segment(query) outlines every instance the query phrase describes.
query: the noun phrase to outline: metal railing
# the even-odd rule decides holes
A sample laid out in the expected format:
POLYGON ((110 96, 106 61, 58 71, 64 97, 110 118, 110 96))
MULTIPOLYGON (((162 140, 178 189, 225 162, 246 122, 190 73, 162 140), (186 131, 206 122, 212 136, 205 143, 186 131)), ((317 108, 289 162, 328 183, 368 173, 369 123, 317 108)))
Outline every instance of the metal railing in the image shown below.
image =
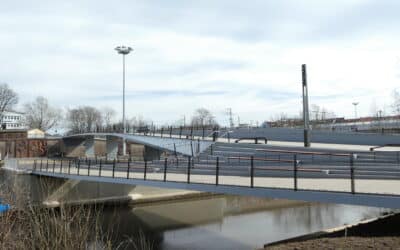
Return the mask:
MULTIPOLYGON (((208 185, 216 185, 237 186, 253 188, 276 188, 294 190, 316 190, 321 191, 344 192, 353 194, 360 193, 400 194, 400 189, 394 190, 392 186, 397 184, 400 177, 400 165, 397 156, 399 152, 389 153, 376 153, 372 154, 362 153, 337 153, 274 151, 270 149, 268 156, 235 154, 211 155, 196 157, 183 157, 175 155, 154 161, 115 160, 108 160, 99 158, 69 159, 35 159, 33 165, 33 174, 61 174, 65 176, 72 175, 148 180, 165 182, 198 183, 208 185), (333 156, 341 158, 324 166, 318 164, 331 160, 333 156), (387 189, 380 186, 373 187, 372 185, 379 185, 379 181, 386 184, 390 182, 391 186, 387 189), (309 161, 304 156, 311 157, 319 157, 319 161, 309 161), (374 181, 369 187, 366 183, 370 180, 374 181), (359 189, 357 187, 357 182, 363 182, 359 189)), ((255 150, 254 154, 265 152, 255 150)))

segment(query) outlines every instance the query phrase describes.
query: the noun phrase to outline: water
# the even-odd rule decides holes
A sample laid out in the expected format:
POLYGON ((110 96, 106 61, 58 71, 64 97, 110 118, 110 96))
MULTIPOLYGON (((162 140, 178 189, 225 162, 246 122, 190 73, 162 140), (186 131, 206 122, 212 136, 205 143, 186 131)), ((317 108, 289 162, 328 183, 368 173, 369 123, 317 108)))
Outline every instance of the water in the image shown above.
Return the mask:
MULTIPOLYGON (((267 243, 343 225, 354 223, 361 220, 375 217, 389 210, 385 209, 356 206, 308 203, 235 196, 215 196, 204 198, 199 198, 183 201, 167 202, 138 206, 125 206, 106 209, 102 217, 104 227, 118 227, 118 233, 120 237, 114 240, 118 241, 130 236, 136 235, 139 231, 144 232, 146 238, 150 239, 158 249, 251 249, 262 246, 267 243)), ((39 180, 36 176, 16 175, 6 172, 0 172, 0 183, 7 183, 15 190, 26 190, 15 195, 25 195, 35 202, 43 200, 43 191, 39 188, 41 181, 49 181, 56 185, 61 180, 51 179, 45 179, 39 180)))

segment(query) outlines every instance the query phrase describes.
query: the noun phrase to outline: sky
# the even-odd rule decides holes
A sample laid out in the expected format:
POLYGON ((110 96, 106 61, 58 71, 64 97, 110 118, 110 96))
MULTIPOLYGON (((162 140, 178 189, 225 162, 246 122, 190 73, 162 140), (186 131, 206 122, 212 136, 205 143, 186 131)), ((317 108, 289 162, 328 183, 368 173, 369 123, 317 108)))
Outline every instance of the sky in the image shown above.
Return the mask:
POLYGON ((3 0, 0 9, 0 51, 1 57, 0 82, 7 83, 19 94, 21 104, 32 101, 37 96, 45 96, 51 104, 65 109, 83 105, 90 105, 100 108, 106 106, 114 108, 120 117, 122 113, 122 57, 113 49, 120 45, 130 46, 135 50, 126 57, 126 112, 128 117, 141 116, 158 124, 175 123, 185 116, 188 121, 196 108, 208 108, 222 125, 228 123, 227 108, 231 108, 236 122, 239 115, 241 122, 261 122, 283 114, 298 115, 302 108, 301 77, 301 64, 307 64, 310 104, 315 104, 334 112, 339 117, 354 118, 353 102, 359 102, 357 109, 359 116, 367 116, 377 109, 391 113, 392 92, 400 87, 400 14, 400 1, 390 0, 283 1, 263 0, 242 1, 230 0, 181 0, 79 1, 75 0, 65 1, 44 0, 40 1, 3 0))

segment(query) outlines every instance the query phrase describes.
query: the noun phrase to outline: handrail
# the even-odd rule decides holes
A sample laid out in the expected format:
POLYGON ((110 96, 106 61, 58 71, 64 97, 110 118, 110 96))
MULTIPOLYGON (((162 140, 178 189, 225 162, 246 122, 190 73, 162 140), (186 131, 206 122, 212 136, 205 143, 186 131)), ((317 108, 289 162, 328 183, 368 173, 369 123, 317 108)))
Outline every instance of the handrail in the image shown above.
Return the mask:
POLYGON ((313 155, 322 155, 335 156, 339 156, 348 157, 352 155, 348 153, 336 153, 324 152, 306 151, 301 151, 283 150, 264 149, 256 149, 256 151, 267 152, 286 153, 294 154, 313 155))
MULTIPOLYGON (((244 157, 237 156, 233 156, 231 157, 227 157, 227 159, 229 159, 250 160, 252 159, 256 161, 260 161, 275 162, 293 163, 294 163, 294 160, 277 159, 261 158, 244 157)), ((300 163, 300 161, 295 161, 298 163, 300 163)))

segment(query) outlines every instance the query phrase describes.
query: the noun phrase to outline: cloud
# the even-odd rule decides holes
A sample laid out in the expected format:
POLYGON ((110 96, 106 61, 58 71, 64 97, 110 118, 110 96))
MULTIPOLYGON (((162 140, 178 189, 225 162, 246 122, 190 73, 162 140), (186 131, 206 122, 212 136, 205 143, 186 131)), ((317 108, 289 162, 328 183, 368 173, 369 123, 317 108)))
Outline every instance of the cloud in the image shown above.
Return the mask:
POLYGON ((217 1, 178 1, 146 0, 124 1, 113 4, 108 1, 76 1, 60 2, 47 0, 34 3, 27 1, 5 1, 0 11, 0 52, 2 56, 2 64, 0 68, 0 81, 9 83, 19 94, 22 103, 32 100, 37 95, 47 96, 51 103, 63 107, 78 105, 110 106, 121 111, 121 57, 113 50, 115 46, 123 44, 133 46, 134 51, 126 57, 127 77, 126 81, 128 116, 140 114, 160 123, 171 122, 181 119, 183 115, 190 116, 197 107, 205 107, 211 109, 220 121, 226 122, 226 108, 231 107, 236 115, 244 121, 269 119, 274 114, 285 113, 297 115, 301 105, 301 81, 300 64, 307 63, 308 68, 310 101, 334 111, 341 116, 353 116, 351 102, 359 101, 359 114, 368 115, 371 100, 375 99, 378 107, 390 104, 390 92, 398 87, 400 67, 398 60, 400 53, 398 46, 400 39, 398 29, 400 18, 397 12, 400 6, 399 1, 379 1, 343 0, 331 2, 323 1, 266 1, 258 0, 249 2, 225 0, 217 1))

